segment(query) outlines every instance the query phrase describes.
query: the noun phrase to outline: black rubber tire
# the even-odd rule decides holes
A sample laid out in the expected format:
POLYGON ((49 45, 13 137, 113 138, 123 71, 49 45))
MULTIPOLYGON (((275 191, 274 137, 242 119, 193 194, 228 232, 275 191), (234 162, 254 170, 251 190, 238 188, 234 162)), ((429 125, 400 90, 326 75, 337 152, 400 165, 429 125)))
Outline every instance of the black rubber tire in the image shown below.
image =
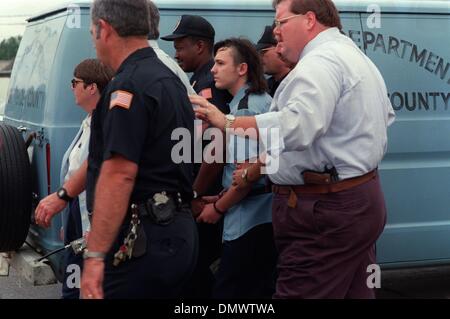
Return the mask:
POLYGON ((31 168, 27 152, 24 141, 19 131, 14 127, 0 123, 0 252, 14 251, 21 247, 26 239, 31 219, 32 200, 31 179, 31 168))

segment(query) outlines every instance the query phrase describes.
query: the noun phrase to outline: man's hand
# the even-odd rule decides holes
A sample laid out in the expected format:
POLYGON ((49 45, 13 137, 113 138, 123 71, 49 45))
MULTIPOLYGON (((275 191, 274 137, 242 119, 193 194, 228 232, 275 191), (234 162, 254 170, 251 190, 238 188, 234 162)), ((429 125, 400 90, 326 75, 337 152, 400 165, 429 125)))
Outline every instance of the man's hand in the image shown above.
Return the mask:
POLYGON ((103 291, 104 269, 104 261, 100 259, 96 258, 89 258, 84 261, 84 265, 83 270, 81 282, 81 295, 82 299, 104 299, 103 291))
POLYGON ((209 123, 213 126, 223 130, 225 126, 226 122, 225 116, 217 107, 210 103, 204 98, 200 96, 196 95, 190 95, 189 97, 192 104, 200 106, 194 109, 196 117, 209 123))
POLYGON ((35 211, 35 220, 38 225, 42 227, 47 228, 51 226, 51 220, 53 216, 63 210, 67 206, 67 202, 59 198, 56 193, 52 193, 40 201, 35 211))
POLYGON ((196 218, 199 216, 203 209, 206 203, 202 198, 196 198, 191 201, 191 206, 193 217, 196 218))
POLYGON ((212 203, 206 205, 205 206, 199 217, 195 220, 198 222, 202 222, 212 224, 214 224, 218 222, 222 216, 215 209, 212 203))

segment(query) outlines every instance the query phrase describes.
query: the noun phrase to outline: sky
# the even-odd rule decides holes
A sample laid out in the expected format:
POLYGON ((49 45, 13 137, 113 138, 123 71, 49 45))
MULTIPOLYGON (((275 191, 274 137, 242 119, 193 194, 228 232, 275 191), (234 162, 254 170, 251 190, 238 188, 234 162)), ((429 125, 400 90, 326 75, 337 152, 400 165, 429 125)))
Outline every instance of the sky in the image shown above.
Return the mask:
POLYGON ((70 2, 71 1, 65 0, 0 0, 0 41, 11 36, 22 35, 24 31, 27 18, 43 11, 50 7, 56 6, 59 4, 70 2))

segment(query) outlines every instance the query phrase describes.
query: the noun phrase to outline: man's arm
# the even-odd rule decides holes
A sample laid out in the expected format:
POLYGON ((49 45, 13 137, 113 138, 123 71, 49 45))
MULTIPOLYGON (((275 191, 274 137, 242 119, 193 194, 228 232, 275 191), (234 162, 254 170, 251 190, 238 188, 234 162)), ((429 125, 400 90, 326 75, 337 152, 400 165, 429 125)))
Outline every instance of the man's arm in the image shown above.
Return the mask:
POLYGON ((120 226, 126 214, 131 193, 133 189, 138 169, 137 164, 128 160, 120 155, 115 154, 103 163, 101 169, 96 187, 94 204, 93 221, 88 244, 88 250, 98 252, 107 253, 116 237, 120 226))
MULTIPOLYGON (((196 95, 190 95, 189 97, 192 104, 198 105, 199 107, 195 109, 196 117, 209 123, 213 126, 220 129, 224 129, 226 122, 225 114, 224 114, 214 105, 209 102, 204 98, 200 96, 196 95)), ((256 120, 254 116, 241 116, 237 117, 231 128, 241 128, 245 130, 251 128, 255 129, 256 134, 259 134, 256 120)), ((256 136, 250 136, 255 139, 258 138, 258 135, 256 136)), ((240 135, 238 131, 235 135, 240 135)), ((244 134, 241 135, 245 136, 244 134)))

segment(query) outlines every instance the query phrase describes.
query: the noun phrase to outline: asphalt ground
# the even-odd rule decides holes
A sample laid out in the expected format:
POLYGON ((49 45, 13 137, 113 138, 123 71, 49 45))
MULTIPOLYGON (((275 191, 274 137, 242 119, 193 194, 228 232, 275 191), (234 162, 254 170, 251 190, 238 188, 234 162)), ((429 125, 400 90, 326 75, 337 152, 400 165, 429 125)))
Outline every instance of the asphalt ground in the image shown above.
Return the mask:
MULTIPOLYGON (((450 266, 435 267, 393 270, 381 270, 381 288, 376 289, 377 295, 377 299, 450 299, 450 266)), ((11 266, 9 276, 5 277, 0 276, 0 299, 60 299, 61 293, 61 283, 43 286, 34 286, 20 276, 11 266)))
POLYGON ((19 275, 14 268, 10 267, 9 270, 9 276, 0 276, 0 299, 60 299, 61 295, 61 284, 59 283, 51 285, 41 286, 34 286, 25 279, 19 276, 19 275))

